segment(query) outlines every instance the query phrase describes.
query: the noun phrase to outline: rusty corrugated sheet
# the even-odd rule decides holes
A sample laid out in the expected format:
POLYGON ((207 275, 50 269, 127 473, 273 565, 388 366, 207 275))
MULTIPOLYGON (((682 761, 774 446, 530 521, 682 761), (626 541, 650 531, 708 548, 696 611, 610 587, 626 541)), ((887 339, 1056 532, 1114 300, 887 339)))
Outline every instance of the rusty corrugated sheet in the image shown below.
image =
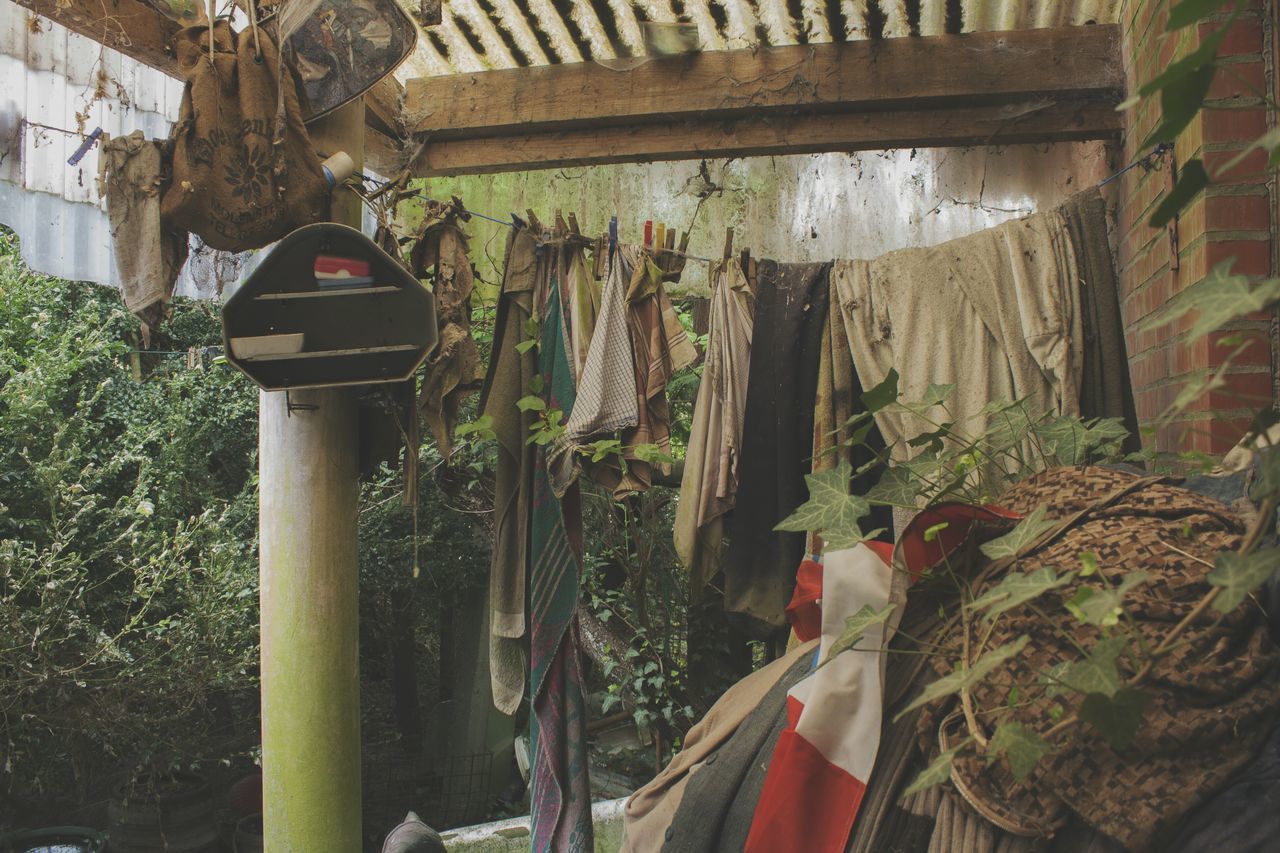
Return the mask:
MULTIPOLYGON (((696 25, 703 48, 711 50, 890 37, 1117 23, 1122 0, 871 0, 703 0, 562 0, 449 0, 444 5, 441 25, 425 30, 415 55, 396 74, 402 78, 641 55, 644 51, 641 29, 643 23, 684 21, 696 25)), ((412 7, 416 0, 401 0, 412 7)))
MULTIPOLYGON (((97 189, 98 151, 95 146, 73 167, 66 162, 88 133, 100 126, 107 134, 126 134, 138 128, 151 137, 166 137, 180 105, 182 83, 25 10, 9 0, 0 0, 0 221, 19 235, 23 256, 32 269, 60 277, 116 285, 117 281, 106 213, 97 189)), ((179 279, 179 294, 210 298, 239 276, 240 260, 224 253, 198 251, 179 279)))

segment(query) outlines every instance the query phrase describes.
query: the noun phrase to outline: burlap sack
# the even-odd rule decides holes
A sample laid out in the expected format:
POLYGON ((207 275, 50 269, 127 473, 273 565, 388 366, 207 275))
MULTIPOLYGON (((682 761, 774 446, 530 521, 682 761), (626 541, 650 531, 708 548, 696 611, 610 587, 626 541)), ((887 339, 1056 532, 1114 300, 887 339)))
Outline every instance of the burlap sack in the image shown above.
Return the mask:
POLYGON ((162 199, 161 211, 166 227, 184 229, 201 237, 210 247, 228 251, 242 251, 267 245, 301 226, 324 219, 330 190, 302 119, 294 78, 265 30, 260 30, 256 40, 251 30, 235 33, 227 22, 219 21, 214 28, 214 49, 211 63, 208 26, 204 24, 185 28, 175 36, 175 50, 187 83, 174 135, 173 178, 162 199))

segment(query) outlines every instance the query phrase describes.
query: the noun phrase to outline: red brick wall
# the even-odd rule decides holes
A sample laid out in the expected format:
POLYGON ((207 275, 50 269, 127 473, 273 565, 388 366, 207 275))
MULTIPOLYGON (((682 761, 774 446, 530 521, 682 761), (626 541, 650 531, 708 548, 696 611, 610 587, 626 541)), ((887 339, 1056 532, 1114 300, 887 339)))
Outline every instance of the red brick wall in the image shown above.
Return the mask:
MULTIPOLYGON (((1185 382, 1198 371, 1218 368, 1232 347, 1217 345, 1221 335, 1195 342, 1186 341, 1186 322, 1156 330, 1138 331, 1144 319, 1175 295, 1197 284, 1217 262, 1234 257, 1237 271, 1262 277, 1273 273, 1274 205, 1263 170, 1265 154, 1256 151, 1228 174, 1218 176, 1219 169, 1268 129, 1269 115, 1250 86, 1274 93, 1270 58, 1271 0, 1243 0, 1244 16, 1233 27, 1221 48, 1222 64, 1203 112, 1176 141, 1174 154, 1178 164, 1201 156, 1214 184, 1184 211, 1177 225, 1178 264, 1170 264, 1173 256, 1168 230, 1151 228, 1145 223, 1168 188, 1168 168, 1150 172, 1134 169, 1121 180, 1115 197, 1124 317, 1139 420, 1149 424, 1172 402, 1185 382)), ((1243 433, 1250 411, 1273 398, 1272 354, 1267 316, 1240 322, 1233 331, 1254 341, 1227 371, 1227 387, 1198 400, 1173 424, 1143 439, 1163 451, 1196 450, 1217 454, 1229 449, 1243 433)), ((1218 25, 1208 24, 1167 35, 1165 28, 1169 0, 1126 0, 1121 13, 1130 91, 1193 48, 1218 25)), ((1127 113, 1123 151, 1126 164, 1144 153, 1138 147, 1160 119, 1160 104, 1150 100, 1127 113)))

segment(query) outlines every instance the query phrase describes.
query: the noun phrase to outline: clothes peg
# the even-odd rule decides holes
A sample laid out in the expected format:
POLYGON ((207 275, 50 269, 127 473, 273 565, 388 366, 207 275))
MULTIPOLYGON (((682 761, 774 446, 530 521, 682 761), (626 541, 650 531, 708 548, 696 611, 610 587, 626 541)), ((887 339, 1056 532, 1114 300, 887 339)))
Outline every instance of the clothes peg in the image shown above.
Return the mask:
POLYGON ((660 253, 665 249, 666 243, 666 228, 665 223, 658 222, 656 229, 655 242, 655 249, 660 253))
POLYGON ((647 248, 651 248, 653 239, 653 220, 646 220, 644 224, 643 239, 643 245, 647 248))
POLYGON ((605 273, 606 249, 606 239, 603 234, 596 239, 593 257, 593 274, 596 279, 600 279, 604 277, 605 273))
POLYGON ((611 216, 609 227, 609 254, 611 257, 617 243, 618 229, 618 224, 617 215, 611 216))
POLYGON ((673 251, 675 247, 676 230, 673 228, 666 232, 665 248, 669 251, 673 251))
POLYGON ((576 236, 581 236, 582 233, 580 229, 579 224, 574 213, 570 212, 568 216, 568 222, 572 233, 576 236))
POLYGON ((536 215, 532 209, 527 209, 526 211, 530 225, 532 226, 535 231, 540 232, 544 229, 542 226, 536 215))
POLYGON ((557 240, 562 239, 568 232, 568 226, 558 209, 555 213, 554 235, 557 240))
POLYGON ((726 229, 726 233, 724 249, 724 260, 728 260, 731 258, 733 249, 733 241, 734 233, 731 227, 726 229))

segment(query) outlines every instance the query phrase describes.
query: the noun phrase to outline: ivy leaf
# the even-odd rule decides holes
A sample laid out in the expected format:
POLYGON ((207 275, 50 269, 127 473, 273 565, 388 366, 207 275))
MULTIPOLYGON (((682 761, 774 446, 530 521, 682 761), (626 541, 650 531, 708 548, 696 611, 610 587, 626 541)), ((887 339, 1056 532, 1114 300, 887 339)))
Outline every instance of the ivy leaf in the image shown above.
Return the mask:
POLYGON ((1144 572, 1139 571, 1126 574, 1115 587, 1099 588, 1087 586, 1082 586, 1067 604, 1068 610, 1082 623, 1103 627, 1110 627, 1118 624, 1122 610, 1124 597, 1133 589, 1147 582, 1149 576, 1144 572))
POLYGON ((546 403, 542 398, 536 395, 528 395, 518 400, 516 404, 517 408, 522 412, 529 411, 543 411, 547 408, 546 403))
POLYGON ((1180 171, 1174 187, 1156 208, 1149 220, 1148 225, 1153 228, 1163 227, 1175 218, 1190 202, 1195 196, 1209 184, 1209 179, 1201 160, 1197 158, 1187 162, 1180 171))
POLYGON ((800 532, 808 531, 824 532, 824 539, 833 545, 830 533, 849 536, 858 531, 858 520, 870 513, 870 506, 866 498, 848 494, 848 487, 852 470, 848 461, 842 461, 834 468, 806 476, 809 494, 809 499, 784 520, 775 526, 774 530, 800 532))
POLYGON ((988 745, 986 756, 989 764, 1002 755, 1007 758, 1015 780, 1021 781, 1027 777, 1041 758, 1052 751, 1050 745, 1036 733, 1015 722, 1004 722, 998 726, 988 745))
POLYGON ((1253 151, 1261 149, 1268 151, 1268 169, 1275 169, 1280 163, 1280 128, 1273 128, 1255 140, 1237 155, 1220 167, 1214 177, 1221 177, 1242 163, 1253 151))
POLYGON ((931 383, 927 388, 922 399, 919 401, 921 405, 930 407, 941 404, 951 397, 957 386, 953 383, 943 384, 931 383))
POLYGON ((479 440, 496 440, 496 434, 493 429, 493 416, 487 414, 479 417, 474 421, 458 425, 455 432, 460 437, 474 433, 479 440))
POLYGON ((1177 295, 1153 318, 1141 326, 1144 331, 1168 324, 1193 311, 1197 311, 1197 318, 1190 330, 1190 338, 1195 339, 1214 331, 1231 321, 1265 309, 1280 299, 1280 278, 1269 279, 1254 285, 1247 276, 1231 273, 1234 258, 1217 264, 1203 282, 1177 295))
MULTIPOLYGON (((1191 122, 1199 111, 1210 89, 1217 70, 1214 64, 1210 63, 1190 71, 1176 79, 1166 83, 1160 91, 1161 111, 1161 121, 1148 136, 1142 147, 1148 148, 1160 143, 1172 143, 1191 122)), ((1162 203, 1152 217, 1150 223, 1153 227, 1159 227, 1169 220, 1197 191, 1181 187, 1185 178, 1190 178, 1202 188, 1208 181, 1202 163, 1199 159, 1192 159, 1179 170, 1178 179, 1169 197, 1182 196, 1185 200, 1163 221, 1158 221, 1166 205, 1162 203)))
POLYGON ((876 539, 886 531, 883 527, 864 532, 858 526, 848 528, 826 531, 821 535, 826 548, 833 551, 850 549, 865 541, 876 539))
POLYGON ((1229 0, 1184 0, 1172 7, 1169 12, 1166 30, 1171 32, 1197 22, 1227 2, 1229 0))
POLYGON ((866 493, 866 499, 873 503, 914 508, 918 491, 909 468, 898 465, 892 465, 883 472, 880 480, 866 493))
POLYGON ((926 686, 916 699, 903 709, 895 719, 899 719, 907 712, 939 698, 957 693, 978 683, 1004 662, 1020 653, 1030 639, 1025 635, 1012 642, 992 650, 975 661, 971 667, 958 669, 949 674, 938 679, 926 686))
POLYGON ((865 605, 855 614, 846 618, 844 630, 831 645, 825 658, 820 665, 825 665, 838 655, 854 648, 862 639, 866 631, 875 626, 885 624, 891 617, 896 609, 896 605, 890 604, 878 612, 869 605, 865 605))
POLYGON ((1124 751, 1132 742, 1145 709, 1153 697, 1149 694, 1133 688, 1122 688, 1110 696, 1094 693, 1087 695, 1080 706, 1078 713, 1081 720, 1090 724, 1116 751, 1124 751))
POLYGON ((981 552, 990 559, 994 560, 1006 557, 1018 557, 1035 544, 1044 533, 1058 526, 1059 521, 1046 519, 1046 507, 1040 506, 1028 515, 1011 531, 1003 536, 988 541, 981 545, 981 552))
POLYGON ((921 772, 904 791, 902 795, 903 799, 921 791, 927 790, 943 783, 949 779, 954 759, 961 749, 968 744, 967 740, 951 749, 942 753, 921 772))
POLYGON ((545 381, 541 373, 536 373, 530 378, 529 385, 529 389, 532 393, 541 394, 545 387, 545 381))
POLYGON ((861 399, 867 410, 873 414, 880 411, 897 400, 899 394, 898 385, 899 373, 891 367, 884 380, 872 388, 862 393, 861 399))
MULTIPOLYGON (((1188 374, 1189 378, 1184 382, 1177 396, 1167 409, 1158 416, 1156 423, 1160 425, 1171 423, 1174 418, 1202 396, 1225 386, 1225 371, 1231 361, 1224 361, 1217 370, 1211 372, 1206 369, 1196 370, 1188 374)), ((1205 469, 1211 468, 1213 464, 1208 464, 1205 469)))
MULTIPOLYGON (((1138 89, 1138 95, 1147 96, 1159 91, 1162 96, 1162 107, 1165 94, 1171 91, 1184 91, 1177 84, 1207 69, 1212 70, 1218 48, 1228 32, 1230 26, 1224 26, 1203 40, 1197 49, 1180 59, 1168 65, 1165 70, 1138 89)), ((1198 109, 1203 96, 1195 102, 1193 112, 1198 109)), ((1148 142, 1143 147, 1149 147, 1154 142, 1148 142)))
POLYGON ((1099 572, 1099 565, 1097 557, 1093 552, 1082 552, 1079 556, 1082 566, 1080 573, 1080 577, 1089 577, 1099 572))
POLYGON ((1280 557, 1274 549, 1256 550, 1252 554, 1243 557, 1233 552, 1222 552, 1216 555, 1214 562, 1216 568, 1208 574, 1208 583, 1221 589, 1213 602, 1214 609, 1222 613, 1229 613, 1241 604, 1251 593, 1268 580, 1280 564, 1280 557))
POLYGON ((1127 643, 1124 637, 1112 637, 1099 640, 1085 658, 1071 663, 1057 674, 1058 679, 1067 686, 1078 692, 1088 694, 1099 694, 1108 698, 1113 696, 1121 689, 1122 683, 1116 661, 1126 648, 1127 643))
POLYGON ((637 444, 633 449, 633 453, 636 459, 652 465, 665 464, 673 464, 675 460, 670 453, 662 449, 659 445, 651 443, 637 444))
POLYGON ((1011 573, 1005 576, 999 584, 985 592, 969 606, 975 610, 987 609, 986 620, 993 621, 1001 614, 1019 605, 1036 598, 1051 590, 1067 585, 1075 577, 1075 572, 1071 571, 1059 576, 1053 568, 1046 566, 1032 572, 1022 573, 1011 573))
POLYGON ((538 344, 537 339, 527 339, 516 344, 515 347, 516 351, 521 354, 525 354, 538 344))
POLYGON ((1037 425, 1034 431, 1059 464, 1069 466, 1081 464, 1087 455, 1088 445, 1088 428, 1080 420, 1067 416, 1059 416, 1047 422, 1037 425))

